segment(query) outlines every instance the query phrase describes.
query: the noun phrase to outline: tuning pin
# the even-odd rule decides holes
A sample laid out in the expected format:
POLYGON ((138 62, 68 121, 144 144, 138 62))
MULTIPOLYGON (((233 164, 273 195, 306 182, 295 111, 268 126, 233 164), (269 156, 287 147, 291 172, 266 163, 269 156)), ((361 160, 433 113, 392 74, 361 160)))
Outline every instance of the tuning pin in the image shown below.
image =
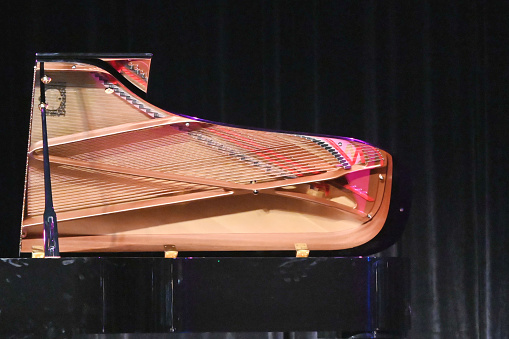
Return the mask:
POLYGON ((41 78, 41 82, 45 83, 43 84, 48 84, 50 83, 52 79, 46 75, 45 75, 41 78))

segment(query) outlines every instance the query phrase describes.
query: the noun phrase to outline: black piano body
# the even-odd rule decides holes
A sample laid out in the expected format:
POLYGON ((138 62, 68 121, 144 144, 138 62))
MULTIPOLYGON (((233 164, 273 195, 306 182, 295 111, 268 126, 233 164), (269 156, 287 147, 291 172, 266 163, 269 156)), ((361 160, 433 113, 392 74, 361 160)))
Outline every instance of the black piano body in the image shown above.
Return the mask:
POLYGON ((158 257, 115 257, 69 257, 57 259, 14 258, 0 260, 0 324, 0 334, 4 337, 64 337, 137 333, 166 335, 170 333, 237 332, 330 332, 339 337, 372 338, 404 338, 410 326, 409 263, 403 258, 347 257, 180 257, 173 259, 158 257))

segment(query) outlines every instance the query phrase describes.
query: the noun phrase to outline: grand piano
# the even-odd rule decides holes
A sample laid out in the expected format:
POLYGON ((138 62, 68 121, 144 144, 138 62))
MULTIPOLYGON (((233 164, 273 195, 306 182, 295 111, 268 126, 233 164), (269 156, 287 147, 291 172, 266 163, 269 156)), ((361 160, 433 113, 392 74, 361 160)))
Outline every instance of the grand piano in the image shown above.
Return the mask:
POLYGON ((36 54, 20 246, 21 258, 1 259, 0 334, 59 337, 124 334, 217 333, 318 332, 341 338, 403 338, 409 328, 409 262, 403 258, 374 255, 394 244, 401 234, 409 207, 398 172, 389 153, 371 144, 352 138, 242 128, 169 112, 146 102, 151 54, 36 54))

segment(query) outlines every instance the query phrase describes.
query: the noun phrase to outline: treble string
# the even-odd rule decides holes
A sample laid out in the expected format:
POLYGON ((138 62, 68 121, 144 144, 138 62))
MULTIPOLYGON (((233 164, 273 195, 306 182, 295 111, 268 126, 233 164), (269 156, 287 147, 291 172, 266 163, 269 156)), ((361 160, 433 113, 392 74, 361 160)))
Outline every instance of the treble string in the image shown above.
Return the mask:
MULTIPOLYGON (((229 132, 237 137, 243 141, 248 143, 255 147, 261 148, 262 147, 266 150, 266 152, 274 157, 278 158, 284 161, 294 164, 295 167, 299 167, 305 170, 303 171, 306 172, 311 172, 311 174, 317 174, 321 172, 311 169, 304 164, 298 163, 284 155, 284 154, 279 153, 279 154, 272 150, 268 147, 260 146, 257 142, 248 138, 244 137, 241 135, 232 130, 227 130, 221 127, 216 127, 219 129, 225 130, 225 132, 229 132)), ((299 175, 302 176, 302 174, 299 175)))
POLYGON ((225 134, 213 129, 210 129, 211 132, 218 135, 240 147, 252 152, 272 163, 284 169, 289 172, 293 173, 296 176, 302 176, 302 174, 287 166, 279 161, 276 160, 271 158, 260 151, 248 146, 248 145, 239 142, 225 134))

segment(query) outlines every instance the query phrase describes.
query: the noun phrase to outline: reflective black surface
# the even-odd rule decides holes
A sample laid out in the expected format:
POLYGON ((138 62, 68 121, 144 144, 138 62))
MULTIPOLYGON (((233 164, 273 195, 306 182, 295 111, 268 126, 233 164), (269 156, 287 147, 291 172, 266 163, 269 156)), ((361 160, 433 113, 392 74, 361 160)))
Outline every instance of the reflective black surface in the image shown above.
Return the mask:
POLYGON ((396 258, 263 258, 72 258, 50 259, 0 259, 0 332, 1 336, 28 334, 56 337, 68 337, 80 334, 107 333, 229 332, 308 331, 334 331, 345 333, 375 332, 402 335, 409 329, 409 266, 407 260, 396 258))

